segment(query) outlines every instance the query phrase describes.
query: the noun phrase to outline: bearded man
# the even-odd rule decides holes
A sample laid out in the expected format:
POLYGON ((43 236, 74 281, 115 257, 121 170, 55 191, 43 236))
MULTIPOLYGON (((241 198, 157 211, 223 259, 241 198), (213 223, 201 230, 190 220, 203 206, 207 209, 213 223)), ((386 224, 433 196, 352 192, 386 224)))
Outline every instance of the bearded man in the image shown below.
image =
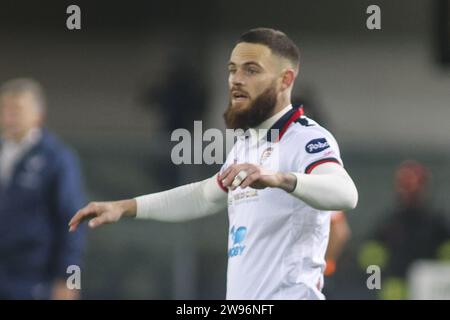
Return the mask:
POLYGON ((248 133, 238 138, 220 172, 205 180, 161 192, 113 202, 93 202, 77 212, 70 222, 70 230, 74 231, 83 220, 88 220, 91 228, 116 221, 126 216, 141 219, 153 219, 176 222, 184 221, 219 212, 228 206, 229 226, 227 288, 227 299, 325 299, 322 293, 325 256, 329 234, 331 211, 355 209, 358 197, 357 189, 344 167, 338 145, 332 134, 315 122, 303 115, 302 108, 294 108, 291 104, 291 91, 299 71, 300 59, 299 50, 292 40, 282 32, 266 28, 257 28, 246 32, 240 37, 232 51, 228 65, 230 101, 223 118, 229 129, 241 129, 248 133))

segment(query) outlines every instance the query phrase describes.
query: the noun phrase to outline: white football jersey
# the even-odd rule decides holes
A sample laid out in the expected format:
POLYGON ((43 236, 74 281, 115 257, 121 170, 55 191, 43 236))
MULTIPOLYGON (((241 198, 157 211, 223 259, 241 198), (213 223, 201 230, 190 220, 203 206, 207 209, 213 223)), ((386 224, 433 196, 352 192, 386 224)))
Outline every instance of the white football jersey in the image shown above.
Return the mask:
MULTIPOLYGON (((250 188, 243 189, 239 188, 228 193, 229 236, 228 247, 227 299, 324 299, 321 289, 323 285, 323 275, 325 264, 324 258, 328 242, 330 222, 330 212, 314 209, 299 199, 278 188, 268 188, 261 190, 250 188)), ((270 128, 278 131, 279 135, 274 137, 269 134, 260 139, 253 135, 246 137, 239 137, 222 168, 222 172, 232 163, 255 163, 271 171, 310 173, 314 167, 325 162, 335 162, 343 165, 338 145, 331 133, 312 120, 302 115, 303 109, 289 107, 284 110, 284 115, 270 128)))

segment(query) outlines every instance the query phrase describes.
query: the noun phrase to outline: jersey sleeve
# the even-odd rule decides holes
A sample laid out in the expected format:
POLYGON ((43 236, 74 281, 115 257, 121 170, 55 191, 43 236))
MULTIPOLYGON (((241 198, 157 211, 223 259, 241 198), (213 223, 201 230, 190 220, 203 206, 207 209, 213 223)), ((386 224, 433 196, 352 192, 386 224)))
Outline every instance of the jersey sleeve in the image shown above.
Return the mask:
POLYGON ((332 162, 339 164, 343 166, 343 162, 341 158, 338 143, 330 132, 321 127, 316 127, 314 128, 309 128, 303 131, 299 140, 297 160, 298 166, 298 171, 302 173, 309 174, 316 167, 323 163, 332 162))

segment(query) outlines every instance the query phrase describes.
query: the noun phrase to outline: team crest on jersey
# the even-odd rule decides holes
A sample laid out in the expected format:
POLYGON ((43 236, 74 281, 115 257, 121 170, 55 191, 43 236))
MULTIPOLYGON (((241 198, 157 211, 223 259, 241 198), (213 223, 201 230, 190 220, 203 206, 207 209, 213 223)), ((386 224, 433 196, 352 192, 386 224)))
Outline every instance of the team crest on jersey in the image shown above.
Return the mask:
POLYGON ((273 147, 269 147, 267 148, 262 152, 259 163, 261 164, 266 160, 269 158, 273 151, 273 147))
POLYGON ((311 154, 320 152, 330 147, 329 143, 328 142, 325 138, 317 138, 319 139, 314 139, 307 143, 306 147, 305 145, 305 150, 309 153, 311 154))

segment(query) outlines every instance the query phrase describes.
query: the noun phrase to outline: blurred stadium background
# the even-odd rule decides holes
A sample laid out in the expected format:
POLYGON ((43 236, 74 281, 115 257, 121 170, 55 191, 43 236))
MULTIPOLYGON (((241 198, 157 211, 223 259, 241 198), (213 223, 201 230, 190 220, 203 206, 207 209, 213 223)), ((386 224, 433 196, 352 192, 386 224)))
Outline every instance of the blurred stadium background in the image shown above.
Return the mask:
MULTIPOLYGON (((393 177, 398 164, 407 159, 416 159, 428 167, 433 175, 429 194, 431 206, 449 217, 450 163, 450 71, 449 66, 450 30, 450 1, 300 1, 235 1, 72 1, 82 8, 82 30, 70 32, 65 28, 67 1, 32 2, 7 0, 0 3, 0 82, 19 76, 30 76, 41 82, 46 90, 49 102, 48 126, 76 149, 81 158, 89 200, 119 199, 157 191, 204 178, 218 170, 219 166, 195 165, 176 166, 170 162, 170 131, 180 125, 192 129, 194 120, 204 119, 204 128, 223 128, 222 113, 228 101, 226 63, 235 39, 245 30, 258 26, 278 27, 294 39, 302 51, 301 73, 295 93, 308 96, 317 105, 340 144, 343 158, 359 189, 360 199, 357 209, 346 215, 353 234, 338 264, 337 271, 326 283, 330 299, 372 299, 381 297, 378 293, 367 289, 365 268, 359 253, 378 223, 387 219, 394 206, 393 177), (382 30, 369 32, 366 27, 366 7, 374 3, 381 7, 382 30)), ((225 213, 184 224, 166 224, 153 221, 126 221, 90 232, 82 275, 83 299, 221 299, 225 297, 227 217, 225 213)))

